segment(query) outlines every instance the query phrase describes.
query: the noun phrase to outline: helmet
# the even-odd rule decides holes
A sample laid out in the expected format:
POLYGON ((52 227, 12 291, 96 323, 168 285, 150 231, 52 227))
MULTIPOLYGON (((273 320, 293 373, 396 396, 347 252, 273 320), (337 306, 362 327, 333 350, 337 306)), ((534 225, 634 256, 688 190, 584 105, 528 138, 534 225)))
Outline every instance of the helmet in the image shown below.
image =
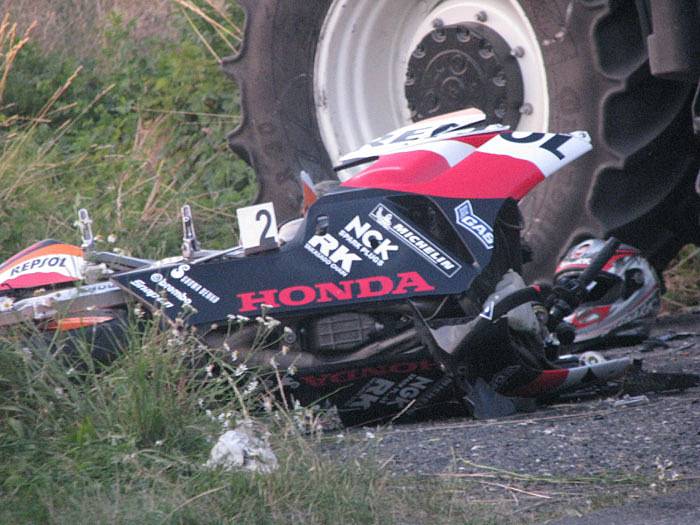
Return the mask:
MULTIPOLYGON (((583 348, 597 343, 622 342, 639 342, 648 336, 652 323, 660 308, 661 283, 655 271, 637 249, 629 245, 621 244, 612 257, 607 261, 594 281, 588 288, 588 297, 566 320, 576 328, 575 344, 583 348)), ((576 278, 584 271, 604 246, 604 241, 597 239, 589 239, 571 248, 560 262, 555 273, 555 285, 560 285, 569 279, 576 278)))

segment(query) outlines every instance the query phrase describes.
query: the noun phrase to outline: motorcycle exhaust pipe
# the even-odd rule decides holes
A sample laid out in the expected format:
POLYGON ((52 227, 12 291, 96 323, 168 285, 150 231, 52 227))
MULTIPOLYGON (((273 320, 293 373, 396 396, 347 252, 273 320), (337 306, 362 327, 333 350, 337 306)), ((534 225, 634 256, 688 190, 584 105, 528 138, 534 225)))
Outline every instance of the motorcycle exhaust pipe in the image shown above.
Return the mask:
POLYGON ((211 348, 215 355, 223 355, 224 360, 230 361, 232 354, 237 351, 241 362, 245 362, 248 367, 255 368, 270 369, 273 358, 278 368, 285 370, 293 366, 300 370, 342 364, 366 359, 381 354, 390 350, 403 351, 420 344, 417 337, 417 332, 413 327, 395 336, 371 343, 353 352, 335 356, 322 356, 306 351, 300 351, 294 350, 284 353, 279 349, 255 349, 250 346, 254 341, 257 330, 250 332, 250 343, 241 342, 241 338, 238 333, 231 336, 220 333, 212 333, 207 335, 205 339, 206 344, 211 348))

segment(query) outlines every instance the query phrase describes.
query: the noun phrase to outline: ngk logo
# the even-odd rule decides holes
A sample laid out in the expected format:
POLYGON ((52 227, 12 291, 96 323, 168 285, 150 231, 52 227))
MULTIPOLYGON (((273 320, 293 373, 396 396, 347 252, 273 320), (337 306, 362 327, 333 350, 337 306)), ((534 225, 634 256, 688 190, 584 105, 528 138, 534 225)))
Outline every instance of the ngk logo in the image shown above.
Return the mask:
POLYGON ((383 266, 384 262, 390 258, 390 254, 399 250, 399 247, 386 238, 380 231, 373 229, 371 224, 363 221, 356 215, 339 233, 339 235, 368 259, 373 262, 378 266, 383 266))

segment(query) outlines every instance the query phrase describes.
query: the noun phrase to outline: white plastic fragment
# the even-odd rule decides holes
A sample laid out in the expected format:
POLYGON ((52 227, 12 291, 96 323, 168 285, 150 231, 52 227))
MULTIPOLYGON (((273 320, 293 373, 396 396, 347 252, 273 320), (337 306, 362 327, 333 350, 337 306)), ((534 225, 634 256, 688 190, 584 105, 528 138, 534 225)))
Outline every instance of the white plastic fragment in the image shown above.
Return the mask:
POLYGON ((622 398, 612 402, 612 406, 615 408, 622 407, 628 407, 641 405, 649 402, 649 398, 645 395, 633 396, 626 395, 622 398))
POLYGON ((243 470, 267 474, 275 470, 278 466, 277 458, 268 442, 268 432, 256 430, 251 422, 245 421, 238 425, 234 430, 230 430, 221 435, 211 451, 210 457, 205 466, 211 468, 221 468, 225 470, 243 470))

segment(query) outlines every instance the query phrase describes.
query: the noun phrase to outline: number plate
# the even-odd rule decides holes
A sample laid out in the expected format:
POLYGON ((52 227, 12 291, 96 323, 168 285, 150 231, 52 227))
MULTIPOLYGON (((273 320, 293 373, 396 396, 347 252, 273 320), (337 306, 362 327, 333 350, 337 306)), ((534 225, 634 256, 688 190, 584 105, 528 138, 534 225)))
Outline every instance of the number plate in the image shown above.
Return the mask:
POLYGON ((276 220, 273 203, 270 202, 237 209, 237 215, 240 233, 240 241, 242 246, 247 252, 264 250, 277 248, 279 244, 278 239, 278 233, 276 220))

